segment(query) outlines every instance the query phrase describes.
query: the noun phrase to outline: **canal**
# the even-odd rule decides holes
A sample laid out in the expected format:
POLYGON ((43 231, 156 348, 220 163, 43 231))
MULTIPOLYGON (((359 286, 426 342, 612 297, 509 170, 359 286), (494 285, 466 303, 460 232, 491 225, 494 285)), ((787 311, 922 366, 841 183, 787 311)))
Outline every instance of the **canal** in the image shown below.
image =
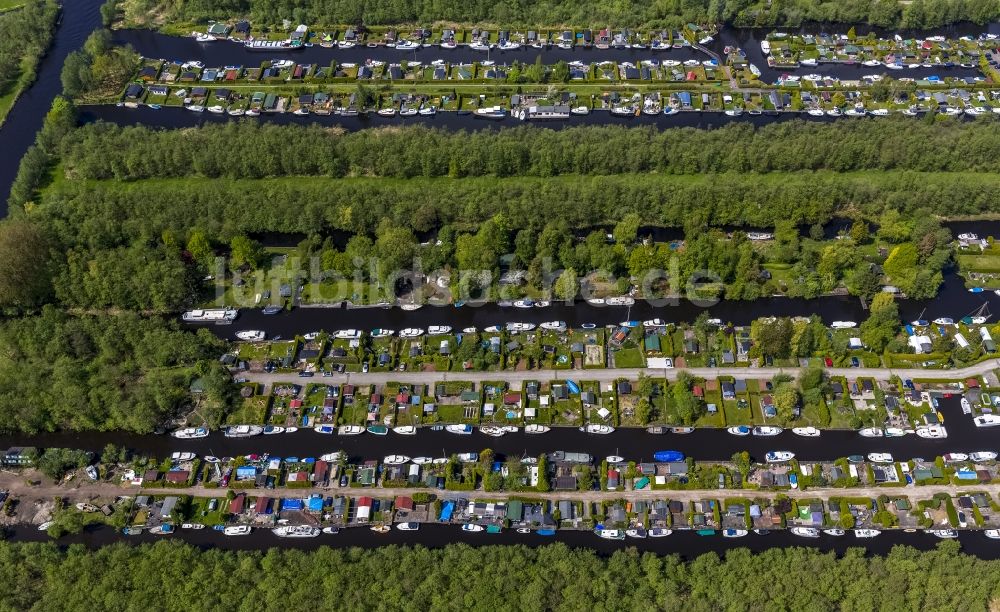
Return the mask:
MULTIPOLYGON (((365 527, 342 529, 338 534, 296 539, 278 538, 266 530, 260 530, 248 536, 226 537, 212 530, 180 531, 167 539, 180 539, 201 549, 248 550, 271 548, 314 550, 324 546, 340 548, 359 547, 367 548, 390 545, 416 545, 437 549, 453 542, 474 546, 499 545, 521 545, 533 547, 559 542, 571 547, 593 549, 603 556, 630 547, 663 555, 676 554, 687 560, 708 552, 723 554, 732 548, 746 548, 757 553, 774 547, 802 546, 842 555, 850 548, 864 548, 868 554, 887 555, 895 545, 906 545, 922 550, 932 550, 940 540, 932 535, 897 531, 885 531, 876 538, 859 540, 849 533, 841 537, 822 536, 816 539, 798 537, 784 531, 773 531, 763 536, 752 533, 742 538, 725 538, 720 535, 698 536, 694 530, 678 530, 666 538, 628 539, 621 541, 604 540, 587 531, 560 531, 552 537, 516 533, 512 528, 497 534, 463 532, 458 525, 425 524, 416 532, 403 532, 395 530, 385 534, 375 534, 365 527)), ((94 526, 79 534, 65 536, 57 541, 59 545, 79 545, 96 548, 127 539, 110 527, 94 526)), ((1000 540, 990 540, 977 531, 961 531, 958 538, 963 552, 985 559, 1000 559, 1000 540)), ((29 525, 10 530, 8 539, 16 541, 50 541, 48 535, 29 525)), ((131 543, 152 543, 165 537, 145 533, 127 538, 131 543)))

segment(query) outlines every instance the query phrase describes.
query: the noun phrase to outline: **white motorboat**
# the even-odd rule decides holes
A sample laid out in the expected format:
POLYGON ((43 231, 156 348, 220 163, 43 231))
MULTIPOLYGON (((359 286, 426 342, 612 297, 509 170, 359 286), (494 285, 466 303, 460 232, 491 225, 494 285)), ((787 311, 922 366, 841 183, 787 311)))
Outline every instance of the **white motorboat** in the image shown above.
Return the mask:
POLYGON ((452 328, 450 326, 438 325, 432 325, 427 328, 427 333, 432 336, 439 335, 444 335, 450 333, 452 328))
POLYGON ((538 461, 538 457, 524 457, 519 461, 523 464, 528 465, 537 465, 538 461))
POLYGON ((212 455, 208 455, 203 458, 203 460, 207 463, 212 464, 216 464, 222 462, 220 461, 222 460, 217 457, 212 455))
POLYGON ((386 465, 401 465, 409 462, 410 458, 408 456, 400 455, 391 455, 384 457, 383 462, 386 465))
POLYGON ((190 439, 203 438, 209 436, 209 430, 204 427, 195 427, 191 428, 186 428, 174 431, 170 436, 180 439, 190 439))
POLYGON ((223 324, 230 323, 238 317, 238 310, 229 308, 221 308, 219 309, 198 309, 187 311, 182 314, 182 321, 192 323, 210 323, 223 324))
POLYGON ((427 465, 433 463, 433 458, 424 456, 412 458, 411 462, 417 465, 427 465))
POLYGON ((964 462, 969 460, 969 455, 965 453, 947 453, 941 457, 947 463, 957 463, 964 462))
POLYGON ((205 525, 200 523, 182 523, 181 526, 182 529, 195 530, 200 530, 205 528, 205 525))
POLYGON ((339 433, 337 427, 332 424, 319 424, 313 427, 313 431, 320 434, 327 435, 331 435, 335 433, 339 433))
POLYGON ((727 428, 727 432, 732 435, 741 436, 746 436, 750 435, 751 431, 750 427, 743 425, 738 426, 734 426, 727 428))
POLYGON ((400 338, 414 338, 423 335, 424 330, 419 328, 406 328, 401 330, 399 334, 400 338))
POLYGON ((975 452, 969 453, 969 459, 975 462, 979 462, 992 461, 996 459, 998 455, 996 452, 988 451, 979 451, 975 452))
POLYGON ((462 329, 462 332, 466 334, 474 334, 478 332, 477 328, 475 327, 467 327, 462 329))
POLYGON ((414 426, 400 426, 392 428, 392 431, 397 434, 402 435, 415 435, 417 432, 417 428, 414 426))
POLYGON ((568 328, 564 321, 550 321, 539 324, 541 329, 552 331, 564 331, 568 328))
POLYGON ((983 533, 987 538, 994 539, 1000 539, 1000 529, 986 529, 983 533))
POLYGON ((748 535, 749 531, 745 529, 734 529, 730 528, 722 531, 723 537, 728 538, 737 538, 744 537, 748 535))
POLYGON ((789 530, 794 535, 809 538, 817 538, 820 536, 820 532, 818 529, 809 527, 794 527, 789 530))
POLYGON ((281 426, 276 426, 268 425, 263 428, 263 435, 275 435, 285 433, 286 428, 281 426))
POLYGON ((236 333, 236 338, 245 341, 262 341, 266 339, 266 332, 259 330, 245 330, 236 333))
POLYGON ((652 538, 657 538, 666 537, 672 534, 672 530, 668 528, 656 527, 648 530, 648 536, 652 538))
POLYGON ((584 105, 580 105, 582 106, 573 107, 570 112, 575 115, 588 115, 590 111, 589 107, 584 105))
POLYGON ((228 438, 237 438, 254 437, 263 433, 263 427, 255 425, 236 425, 225 428, 224 435, 228 438))
POLYGON ((502 427, 496 426, 488 426, 481 426, 479 429, 480 433, 493 437, 500 437, 506 434, 506 431, 502 427))
POLYGON ((599 424, 589 424, 585 427, 581 427, 580 430, 586 432, 584 433, 603 435, 609 434, 614 432, 615 428, 611 426, 607 425, 599 424))
POLYGON ((781 427, 765 426, 760 426, 752 428, 752 434, 755 436, 767 437, 779 435, 783 431, 781 427))
POLYGON ((855 538, 872 538, 880 535, 882 531, 875 529, 855 529, 853 530, 855 538))
POLYGON ((252 532, 252 528, 248 525, 236 525, 232 526, 228 526, 223 529, 223 534, 226 536, 239 536, 248 535, 252 532))
POLYGON ((445 426, 445 432, 461 435, 471 435, 473 429, 471 425, 465 424, 451 424, 445 426))
POLYGON ((653 318, 655 319, 646 320, 642 322, 644 327, 654 328, 665 327, 667 323, 663 320, 658 318, 653 318))
POLYGON ((353 340, 360 339, 361 335, 361 331, 356 329, 343 329, 335 332, 334 337, 340 339, 344 339, 353 340))
POLYGON ((551 428, 547 426, 543 425, 534 424, 526 425, 524 430, 526 434, 543 434, 549 432, 551 428))
POLYGON ((859 434, 863 437, 872 438, 878 438, 884 436, 884 431, 882 428, 874 427, 870 427, 859 430, 859 434))
POLYGON ((765 454, 765 458, 768 463, 780 463, 792 460, 795 456, 795 454, 789 451, 771 451, 765 454))
POLYGON ((329 535, 335 535, 339 533, 339 527, 333 526, 327 526, 322 529, 322 533, 329 535))
POLYGON ((317 537, 323 532, 319 528, 307 525, 284 525, 272 529, 272 533, 278 537, 289 538, 310 538, 317 537))
POLYGON ((618 529, 595 529, 595 534, 602 539, 613 540, 624 540, 626 536, 625 531, 618 529))
POLYGON ((370 336, 374 339, 387 337, 391 336, 395 333, 394 330, 389 329, 375 328, 370 332, 370 336))
POLYGON ((196 456, 196 454, 192 452, 173 452, 171 455, 171 460, 176 462, 183 461, 188 461, 193 460, 196 456))
POLYGON ((396 525, 397 530, 404 531, 415 531, 420 529, 420 523, 416 522, 403 522, 396 525))
POLYGON ((958 533, 957 530, 951 529, 932 529, 930 530, 926 530, 926 533, 942 539, 953 539, 958 537, 958 533))
POLYGON ((484 527, 480 525, 469 523, 462 525, 462 531, 475 533, 484 531, 484 527))
POLYGON ((517 322, 513 322, 506 325, 507 330, 514 333, 525 332, 531 331, 535 329, 536 325, 531 323, 517 322))
POLYGON ((867 457, 870 462, 877 463, 887 464, 893 462, 893 458, 891 454, 887 453, 870 453, 867 457))
POLYGON ((964 397, 961 397, 960 403, 962 410, 963 414, 971 414, 972 411, 970 402, 964 397))
POLYGON ((624 462, 624 458, 618 455, 610 455, 605 458, 605 461, 610 464, 616 464, 624 462))
POLYGON ((800 427, 792 428, 792 432, 793 434, 805 437, 817 437, 821 435, 821 431, 814 427, 808 426, 810 427, 800 427))
POLYGON ((973 417, 974 424, 978 427, 991 427, 1000 425, 1000 415, 989 414, 973 417))
POLYGON ((835 321, 831 323, 831 329, 848 329, 856 327, 856 322, 852 321, 835 321))
POLYGON ((822 533, 829 536, 838 537, 845 535, 845 530, 840 528, 832 528, 828 529, 823 529, 822 533))
POLYGON ((320 456, 320 460, 330 463, 334 463, 339 461, 344 455, 341 451, 335 451, 337 452, 327 453, 320 456))
POLYGON ((630 528, 625 530, 625 535, 630 538, 644 539, 648 536, 648 532, 642 526, 630 528))
POLYGON ((934 324, 945 326, 946 325, 954 325, 954 320, 950 318, 946 317, 941 317, 933 320, 934 324))
POLYGON ((337 435, 358 435, 363 433, 367 430, 363 427, 358 425, 347 425, 345 426, 340 426, 337 430, 337 435))
POLYGON ((947 431, 945 427, 941 425, 930 425, 926 426, 918 427, 915 430, 916 436, 927 439, 942 439, 948 437, 947 431))
POLYGON ((907 431, 901 428, 895 427, 887 427, 885 430, 885 437, 901 437, 907 435, 907 431))

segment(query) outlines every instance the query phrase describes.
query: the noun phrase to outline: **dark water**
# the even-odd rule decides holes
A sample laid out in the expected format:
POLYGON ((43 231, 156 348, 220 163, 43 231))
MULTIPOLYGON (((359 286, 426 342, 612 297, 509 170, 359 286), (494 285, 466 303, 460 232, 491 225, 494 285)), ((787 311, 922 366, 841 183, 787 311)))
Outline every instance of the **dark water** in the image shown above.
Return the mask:
MULTIPOLYGON (((745 537, 732 539, 716 536, 698 536, 693 530, 680 530, 665 538, 629 539, 622 541, 606 541, 587 531, 558 531, 556 536, 547 537, 507 530, 500 534, 465 533, 456 525, 426 524, 416 532, 392 531, 386 534, 376 534, 365 528, 343 529, 339 534, 299 539, 277 538, 265 530, 244 537, 226 537, 211 530, 183 531, 171 536, 143 535, 126 537, 107 527, 92 528, 83 533, 64 537, 56 541, 61 545, 78 544, 95 548, 126 539, 134 543, 151 543, 165 537, 176 538, 203 549, 254 550, 266 547, 287 549, 314 550, 324 546, 340 548, 394 545, 418 545, 430 548, 439 548, 452 543, 461 543, 476 546, 517 544, 534 547, 560 542, 572 547, 593 549, 603 556, 628 547, 660 554, 677 554, 686 560, 711 551, 722 554, 731 549, 746 548, 756 552, 774 547, 803 546, 841 555, 849 548, 864 548, 869 554, 886 555, 895 545, 906 545, 922 550, 932 550, 940 540, 933 536, 921 533, 885 532, 873 539, 859 540, 849 534, 842 537, 821 536, 818 540, 799 537, 778 530, 762 537, 752 533, 745 537)), ((963 552, 985 559, 1000 559, 1000 541, 992 540, 975 531, 961 532, 959 538, 963 552)), ((15 541, 50 541, 47 535, 31 527, 13 529, 11 539, 15 541)))
MULTIPOLYGON (((124 30, 115 32, 115 43, 130 44, 145 56, 169 60, 198 60, 209 66, 239 65, 256 67, 263 60, 287 59, 302 63, 329 65, 331 61, 361 64, 370 59, 388 62, 419 61, 426 64, 439 59, 451 63, 467 63, 490 60, 497 64, 534 63, 539 56, 543 63, 551 64, 561 61, 579 61, 587 63, 605 61, 638 63, 646 59, 685 61, 710 59, 705 53, 691 47, 661 51, 646 49, 617 49, 575 48, 567 50, 557 48, 537 49, 526 47, 511 51, 476 52, 463 46, 449 50, 436 46, 404 51, 384 47, 370 48, 362 46, 344 50, 316 46, 295 51, 265 52, 248 51, 242 44, 225 41, 201 44, 189 37, 174 37, 144 30, 124 30)), ((726 46, 741 47, 747 52, 749 60, 760 68, 764 82, 773 82, 782 74, 802 74, 815 73, 847 80, 855 80, 869 74, 888 74, 896 78, 907 76, 918 78, 934 75, 941 77, 972 77, 982 75, 978 70, 958 67, 941 67, 894 71, 879 67, 839 64, 781 69, 770 69, 760 49, 760 42, 769 30, 724 28, 708 47, 721 55, 726 46)), ((983 30, 971 30, 976 36, 983 30)))
MULTIPOLYGON (((231 117, 225 114, 195 113, 179 107, 167 107, 157 110, 144 106, 134 109, 105 105, 82 107, 81 121, 88 122, 100 120, 122 125, 144 125, 162 128, 194 127, 208 123, 222 123, 234 120, 271 122, 281 125, 317 123, 323 125, 338 126, 351 131, 377 127, 412 125, 419 125, 456 130, 460 129, 469 130, 500 129, 524 124, 519 120, 509 116, 500 120, 479 119, 475 115, 443 111, 434 116, 384 117, 374 114, 350 116, 329 115, 323 116, 314 114, 299 116, 289 113, 263 114, 258 117, 231 117)), ((660 128, 687 127, 710 129, 726 125, 734 121, 750 123, 757 126, 797 119, 824 122, 857 120, 874 121, 878 118, 828 117, 812 117, 805 113, 785 112, 769 115, 750 115, 745 113, 737 117, 730 117, 721 112, 690 111, 667 115, 614 116, 608 111, 596 110, 582 117, 574 115, 565 120, 527 122, 534 126, 555 129, 584 125, 656 126, 660 128)))
MULTIPOLYGON (((812 67, 802 66, 795 68, 769 68, 759 43, 773 30, 793 34, 845 33, 851 25, 833 26, 826 24, 808 24, 797 28, 782 28, 778 30, 747 28, 723 28, 708 47, 721 55, 726 46, 739 47, 746 52, 748 61, 756 65, 761 71, 761 80, 772 84, 783 74, 805 74, 814 73, 846 80, 856 80, 866 75, 875 74, 887 75, 895 79, 906 77, 919 78, 935 75, 941 78, 952 77, 960 78, 982 76, 978 69, 962 68, 958 66, 894 70, 888 70, 882 66, 866 67, 859 64, 821 64, 812 67)), ((964 24, 929 32, 888 31, 865 24, 857 24, 855 28, 859 37, 873 31, 879 38, 891 38, 897 33, 906 38, 922 38, 933 35, 941 35, 950 38, 965 36, 977 37, 983 33, 1000 33, 1000 24, 990 24, 986 26, 964 24)))
POLYGON ((129 44, 146 57, 181 61, 196 60, 204 62, 208 66, 236 65, 255 66, 266 60, 287 59, 300 63, 329 65, 331 61, 357 63, 363 63, 369 59, 391 62, 418 61, 428 64, 437 59, 450 63, 465 63, 493 61, 498 65, 519 63, 534 63, 539 56, 543 63, 552 64, 562 61, 596 62, 601 61, 630 61, 634 63, 646 59, 685 61, 695 59, 700 61, 709 59, 704 53, 692 48, 657 51, 630 49, 609 49, 605 50, 577 48, 566 50, 554 46, 548 49, 539 49, 523 46, 517 50, 480 52, 461 46, 454 49, 445 49, 435 46, 406 51, 385 47, 370 48, 363 45, 349 49, 323 48, 318 45, 294 51, 249 51, 240 43, 225 41, 200 43, 189 37, 175 37, 145 30, 121 30, 115 32, 115 43, 129 44))
POLYGON ((789 429, 775 437, 733 436, 721 430, 700 429, 690 434, 651 435, 640 429, 620 429, 609 435, 586 434, 575 428, 555 428, 547 434, 531 435, 520 433, 493 438, 477 433, 467 436, 423 429, 415 436, 388 435, 383 437, 364 434, 357 436, 322 435, 306 428, 295 433, 236 439, 225 438, 220 432, 214 432, 206 439, 180 440, 164 435, 136 435, 119 432, 99 433, 59 433, 34 436, 5 436, 0 439, 0 447, 23 445, 78 448, 99 453, 108 442, 128 447, 140 453, 164 457, 175 451, 192 451, 202 455, 233 456, 255 453, 283 457, 315 457, 334 451, 344 451, 355 461, 378 459, 390 454, 438 457, 464 452, 478 452, 490 447, 499 458, 533 456, 558 450, 590 453, 597 463, 610 455, 621 455, 627 460, 652 461, 653 453, 662 450, 677 450, 700 461, 728 461, 735 452, 749 451, 755 459, 762 460, 766 452, 774 450, 792 450, 802 462, 827 461, 853 454, 890 451, 899 461, 918 457, 928 459, 951 452, 1000 451, 1000 428, 975 428, 970 416, 961 414, 958 396, 940 399, 940 409, 950 437, 943 440, 925 440, 912 435, 896 438, 870 439, 851 431, 826 431, 818 438, 797 437, 789 429))
POLYGON ((54 36, 54 44, 39 65, 36 80, 32 86, 22 94, 8 116, 4 125, 0 130, 0 141, 5 152, 4 162, 0 164, 0 216, 5 216, 10 188, 18 169, 18 162, 32 143, 53 100, 62 90, 60 75, 63 62, 70 52, 81 47, 87 36, 100 25, 99 7, 102 0, 69 0, 63 3, 61 20, 54 36))
MULTIPOLYGON (((578 301, 570 305, 558 301, 546 308, 523 309, 499 306, 495 303, 479 304, 470 303, 461 307, 429 305, 415 311, 404 311, 398 308, 370 308, 307 307, 268 316, 255 309, 243 309, 233 326, 208 326, 209 331, 230 339, 238 330, 257 329, 266 331, 269 336, 278 335, 285 337, 321 330, 386 328, 397 329, 445 324, 457 329, 473 326, 481 329, 492 325, 513 322, 539 323, 555 320, 566 321, 571 328, 584 323, 612 324, 627 320, 643 320, 657 317, 669 322, 692 322, 703 312, 727 322, 743 325, 763 316, 819 316, 827 323, 837 320, 863 321, 867 314, 858 298, 847 296, 826 296, 813 299, 778 297, 760 298, 751 302, 725 301, 709 306, 684 299, 669 303, 639 300, 632 306, 600 306, 578 301)), ((974 295, 966 290, 963 279, 952 270, 947 274, 937 296, 928 300, 898 300, 904 322, 920 318, 930 320, 944 316, 958 320, 987 304, 991 312, 1000 312, 1000 297, 989 291, 974 295)), ((984 223, 976 223, 977 228, 989 227, 984 223)))

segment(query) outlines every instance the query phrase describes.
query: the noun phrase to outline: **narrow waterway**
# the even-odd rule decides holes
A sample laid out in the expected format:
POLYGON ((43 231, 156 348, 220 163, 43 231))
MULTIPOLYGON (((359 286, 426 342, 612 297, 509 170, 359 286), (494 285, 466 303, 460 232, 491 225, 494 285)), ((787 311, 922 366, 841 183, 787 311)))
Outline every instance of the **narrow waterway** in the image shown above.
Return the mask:
POLYGON ((929 459, 951 452, 1000 451, 1000 428, 976 428, 970 416, 962 414, 958 397, 940 398, 940 409, 949 435, 947 439, 929 440, 910 435, 897 438, 865 438, 852 431, 826 431, 818 438, 800 437, 787 430, 775 437, 735 436, 722 430, 699 429, 689 434, 652 435, 641 429, 621 428, 608 435, 586 434, 573 427, 558 427, 546 434, 532 435, 521 432, 494 438, 480 434, 460 435, 423 428, 417 435, 403 436, 391 433, 387 436, 360 435, 356 436, 323 435, 306 428, 295 433, 243 438, 227 438, 219 431, 206 438, 180 441, 165 435, 138 435, 115 432, 54 433, 34 436, 17 435, 0 437, 0 449, 12 446, 67 447, 99 452, 109 443, 127 447, 141 454, 165 457, 175 451, 191 451, 200 455, 235 456, 257 453, 280 457, 314 458, 333 451, 345 451, 352 461, 378 460, 389 454, 436 457, 491 448, 499 458, 533 456, 558 451, 589 453, 597 464, 606 456, 619 455, 627 460, 652 461, 654 452, 673 449, 701 461, 728 461, 735 452, 748 451, 761 462, 768 451, 783 450, 794 452, 801 462, 828 461, 854 454, 889 452, 898 460, 917 458, 929 459))
POLYGON ((32 143, 54 98, 62 91, 60 75, 64 60, 70 52, 80 48, 89 34, 101 25, 99 11, 102 0, 69 0, 63 3, 61 18, 54 37, 54 43, 39 65, 35 82, 20 97, 8 115, 7 119, 0 131, 0 141, 3 147, 5 160, 0 166, 0 216, 6 216, 7 201, 12 183, 18 171, 19 161, 32 143))
MULTIPOLYGON (((465 533, 456 525, 425 524, 417 532, 402 532, 395 529, 386 534, 376 534, 363 527, 342 529, 339 534, 300 539, 278 538, 265 529, 243 537, 227 537, 208 529, 196 531, 180 531, 170 537, 147 534, 126 537, 109 527, 92 527, 79 534, 66 536, 56 541, 61 545, 79 544, 93 549, 116 542, 149 543, 164 539, 179 539, 203 549, 248 550, 271 548, 314 550, 324 546, 339 548, 357 547, 368 548, 390 545, 417 545, 429 548, 439 548, 452 543, 461 543, 473 546, 502 545, 521 545, 535 547, 560 542, 572 547, 593 549, 603 556, 628 547, 659 554, 676 554, 687 560, 711 551, 722 554, 731 549, 745 548, 758 553, 772 547, 802 546, 842 555, 850 548, 864 548, 869 554, 886 555, 895 545, 906 545, 922 550, 931 550, 942 540, 928 534, 886 530, 877 538, 860 540, 850 534, 840 537, 823 536, 815 539, 798 537, 784 531, 773 531, 763 536, 752 533, 742 538, 725 538, 720 535, 698 536, 694 530, 678 530, 666 538, 628 539, 621 541, 604 540, 587 531, 559 531, 555 536, 547 537, 534 534, 520 534, 511 528, 499 534, 465 533)), ((958 536, 963 552, 985 559, 1000 559, 1000 541, 988 539, 978 531, 964 531, 958 536)), ((8 539, 15 541, 50 541, 47 535, 32 527, 26 526, 11 530, 8 539)))

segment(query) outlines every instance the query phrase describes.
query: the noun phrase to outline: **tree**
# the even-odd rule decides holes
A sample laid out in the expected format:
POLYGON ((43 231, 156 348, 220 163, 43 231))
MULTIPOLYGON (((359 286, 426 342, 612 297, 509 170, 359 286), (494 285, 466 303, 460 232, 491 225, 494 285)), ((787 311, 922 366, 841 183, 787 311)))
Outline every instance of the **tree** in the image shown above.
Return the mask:
POLYGON ((641 223, 641 217, 636 213, 632 212, 624 215, 615 226, 613 230, 613 236, 616 243, 626 248, 635 243, 641 223))
POLYGON ((231 268, 238 269, 247 266, 251 269, 257 268, 263 255, 263 250, 258 242, 257 242, 241 234, 234 237, 230 243, 230 248, 231 268))
POLYGON ((799 404, 799 391, 790 383, 785 383, 777 386, 773 393, 773 398, 776 410, 780 419, 786 421, 790 421, 794 416, 794 410, 799 404))
POLYGON ((696 397, 691 393, 690 386, 690 378, 685 375, 681 375, 671 388, 671 397, 673 400, 675 410, 682 424, 688 425, 694 422, 699 415, 700 403, 696 397))
POLYGON ((652 414, 652 406, 650 401, 647 396, 641 396, 636 403, 634 409, 634 413, 637 420, 643 425, 648 425, 651 420, 652 414))
POLYGON ((751 468, 751 461, 749 453, 746 451, 742 451, 732 454, 731 461, 745 480, 748 476, 751 468))
POLYGON ((875 352, 881 352, 897 335, 900 324, 898 306, 892 295, 887 293, 878 293, 871 302, 869 316, 860 326, 860 332, 861 338, 865 345, 875 352))
POLYGON ((569 268, 561 273, 554 286, 554 293, 557 299, 570 303, 575 299, 578 293, 578 281, 576 273, 573 268, 569 268))
POLYGON ((29 309, 39 306, 52 295, 50 242, 43 230, 33 222, 22 219, 0 222, 0 307, 6 308, 29 309))
POLYGON ((191 233, 186 246, 187 251, 193 259, 207 268, 211 267, 211 260, 214 255, 214 252, 209 242, 205 232, 196 229, 191 233))
POLYGON ((755 320, 751 326, 751 335, 758 349, 762 355, 778 358, 785 358, 789 356, 791 348, 791 342, 793 331, 791 320, 787 318, 782 317, 771 320, 755 320))
POLYGON ((918 256, 916 247, 911 243, 904 243, 894 247, 888 256, 883 266, 883 270, 893 284, 905 293, 912 293, 916 286, 916 281, 918 270, 918 256))

